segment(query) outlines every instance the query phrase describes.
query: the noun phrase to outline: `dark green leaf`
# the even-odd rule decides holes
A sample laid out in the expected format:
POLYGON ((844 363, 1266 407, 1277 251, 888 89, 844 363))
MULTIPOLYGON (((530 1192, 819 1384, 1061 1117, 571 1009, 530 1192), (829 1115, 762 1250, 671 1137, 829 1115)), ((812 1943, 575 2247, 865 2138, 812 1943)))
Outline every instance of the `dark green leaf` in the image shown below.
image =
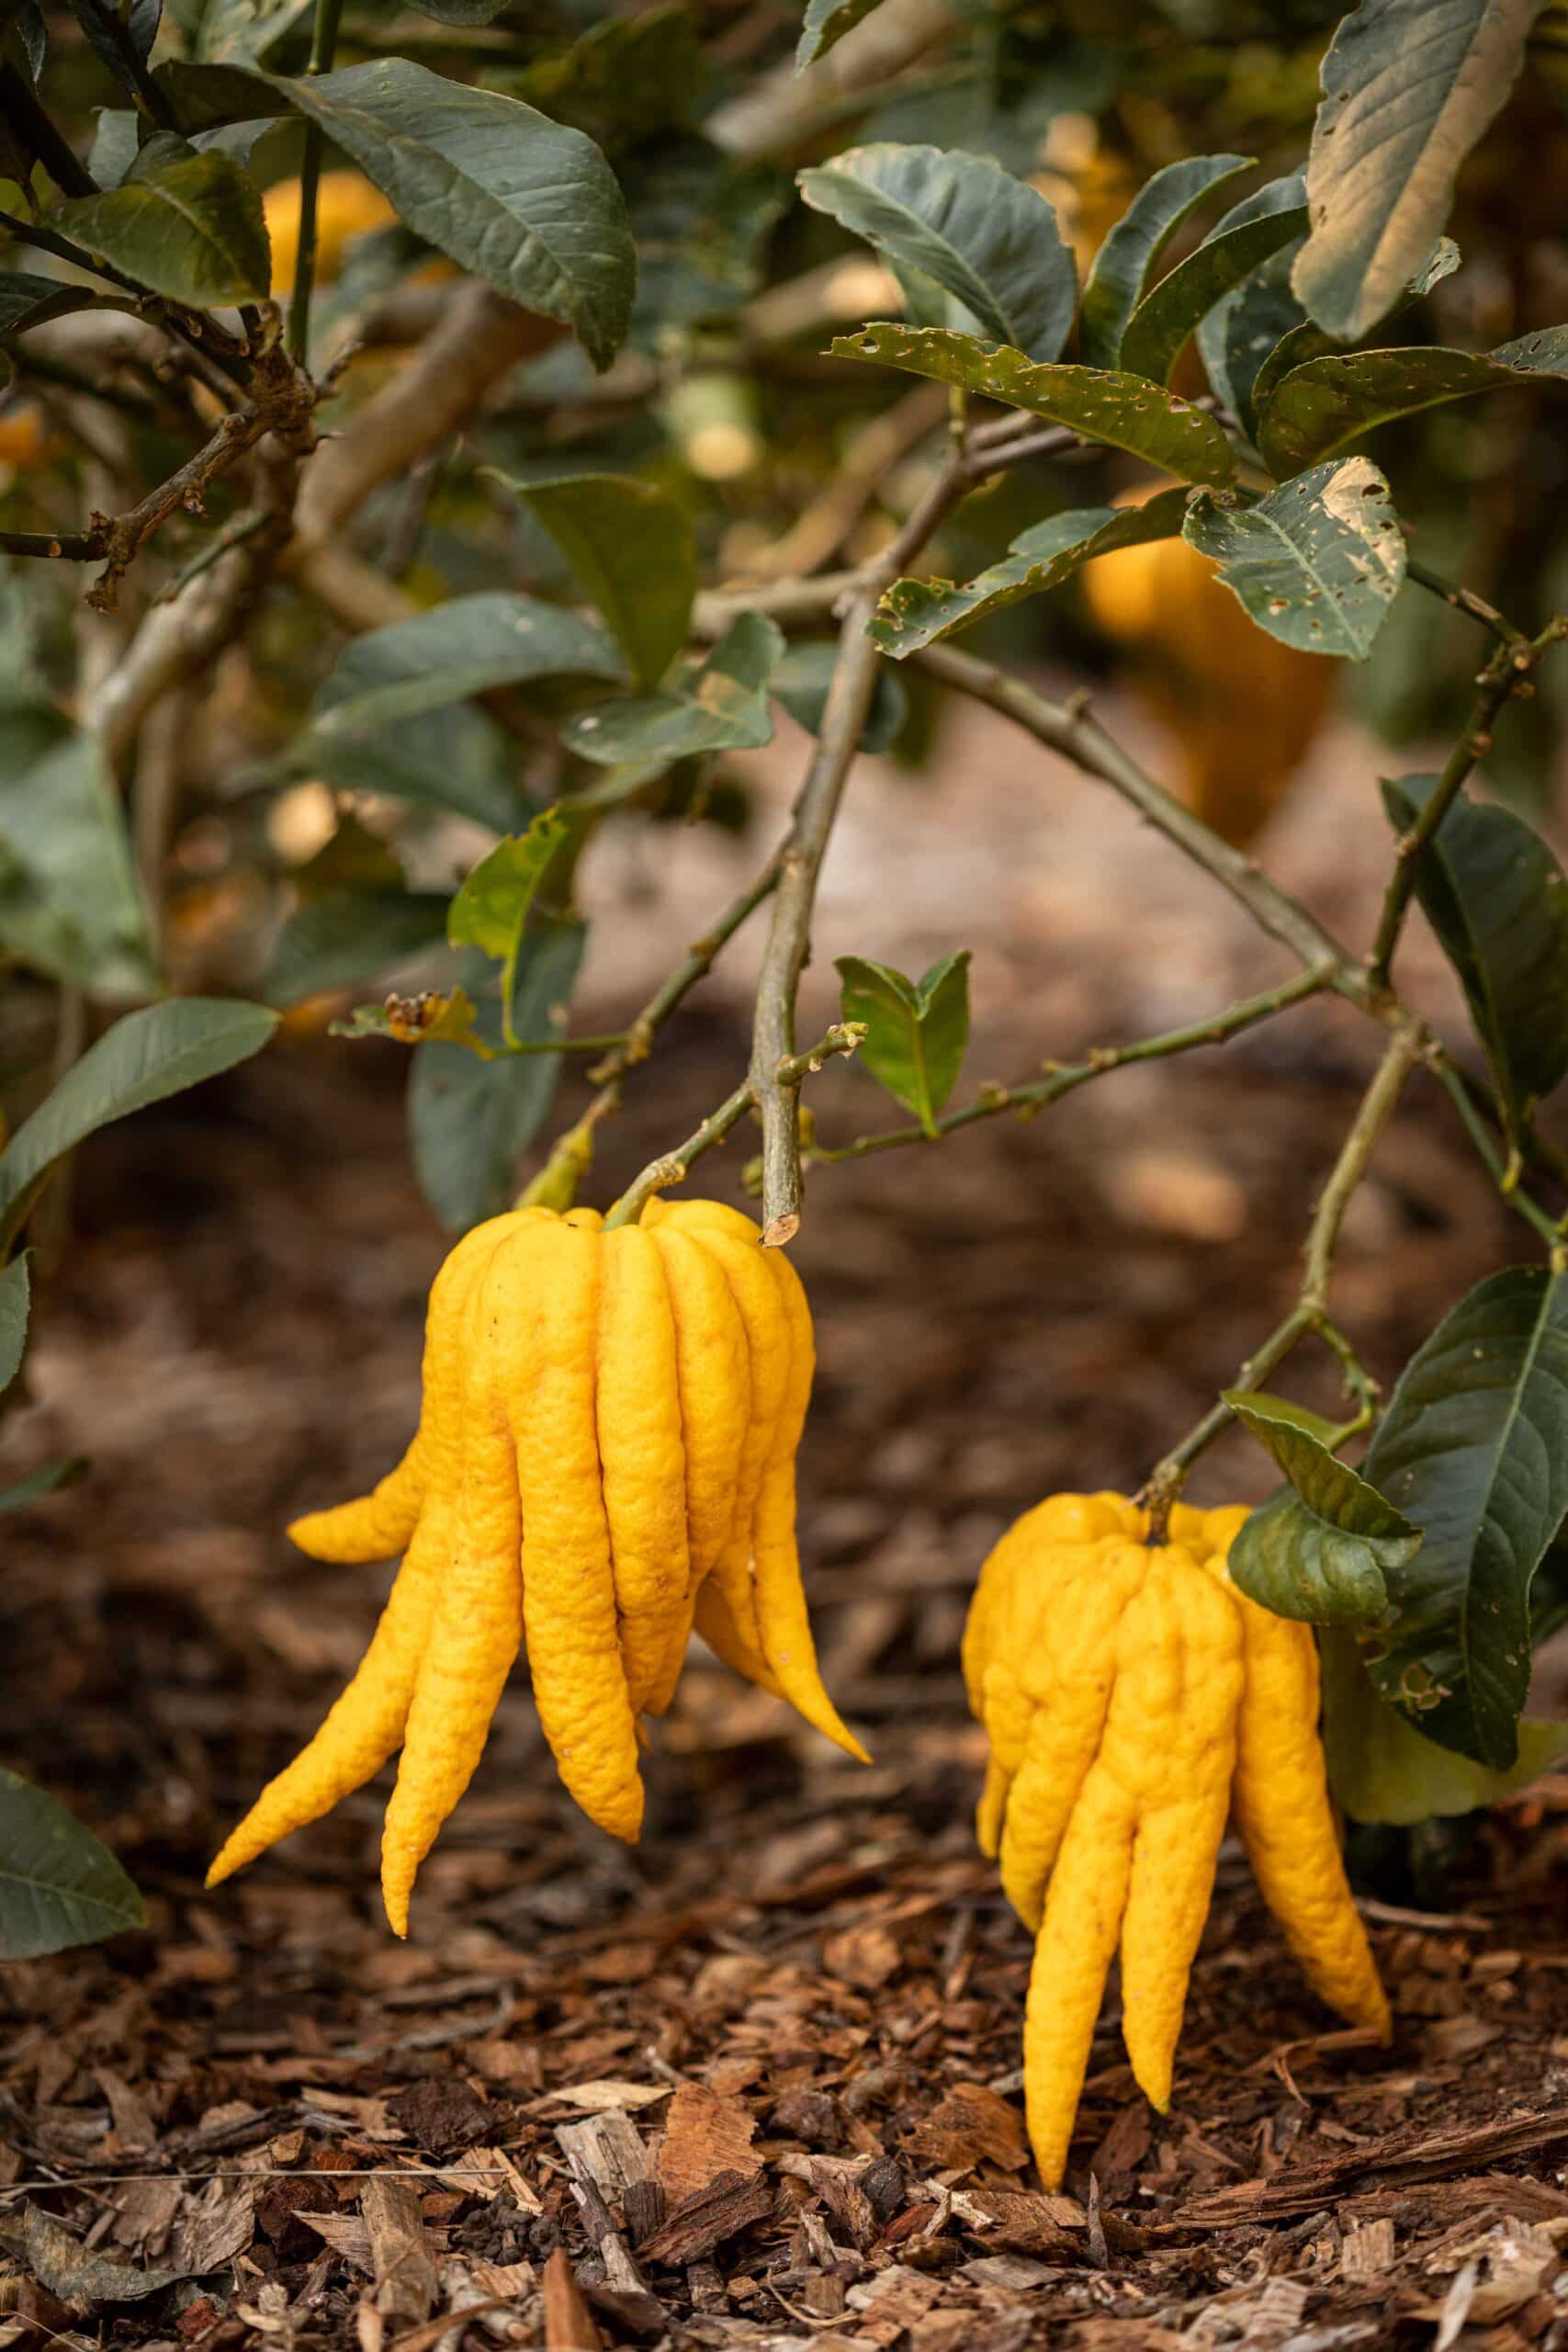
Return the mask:
POLYGON ((1354 1470, 1327 1451, 1314 1417, 1280 1399, 1248 1392, 1226 1392, 1224 1399, 1291 1481, 1245 1521, 1229 1555, 1230 1575, 1242 1591, 1279 1615, 1315 1623, 1378 1622, 1389 1609, 1384 1572, 1405 1563, 1419 1547, 1423 1534, 1354 1470))
POLYGON ((1444 226, 1459 166, 1500 108, 1521 66, 1527 38, 1541 0, 1363 0, 1338 26, 1322 65, 1323 99, 1314 127, 1306 175, 1314 230, 1295 266, 1295 290, 1313 318, 1340 341, 1354 340, 1388 311, 1444 226))
POLYGON ((0 1251, 17 1228, 34 1193, 57 1159, 97 1129, 226 1069, 259 1051, 276 1028, 278 1015, 263 1006, 234 1001, 182 998, 155 1004, 123 1016, 89 1048, 0 1151, 0 1251))
POLYGON ((1211 417, 1143 378, 1070 366, 1038 366, 1013 349, 988 349, 969 336, 943 330, 912 329, 880 322, 831 345, 833 356, 873 361, 962 387, 1077 431, 1087 439, 1127 450, 1184 481, 1220 485, 1231 480, 1235 464, 1224 433, 1211 417))
POLYGON ((1122 368, 1162 384, 1168 383, 1190 337, 1203 319, 1220 301, 1282 248, 1299 237, 1307 224, 1304 207, 1269 213, 1217 232, 1166 274, 1138 305, 1122 336, 1120 356, 1122 368))
POLYGON ((45 1464, 0 1492, 0 1515, 28 1508, 54 1493, 80 1482, 87 1474, 89 1464, 85 1456, 72 1456, 45 1464))
POLYGON ((566 50, 536 59, 516 79, 513 91, 556 120, 570 124, 611 150, 635 149, 657 136, 659 163, 663 161, 671 130, 705 110, 711 71, 703 49, 698 17, 686 0, 671 0, 671 5, 641 7, 628 16, 612 16, 590 28, 566 50))
POLYGON ((896 266, 933 281, 964 308, 979 332, 1037 360, 1055 360, 1071 329, 1076 303, 1076 273, 1070 251, 1061 243, 1054 210, 1042 196, 985 156, 931 147, 879 142, 851 150, 798 175, 805 200, 872 244, 896 266))
POLYGON ((362 734, 501 686, 563 673, 615 679, 623 671, 614 645, 600 628, 567 609, 522 594, 487 592, 452 598, 415 616, 362 635, 347 646, 319 691, 309 743, 362 734))
POLYGON ((1430 1818, 1459 1815, 1503 1801, 1556 1765, 1568 1750, 1568 1724, 1523 1719, 1518 1725, 1518 1759, 1508 1770, 1495 1771, 1422 1736, 1403 1714, 1379 1698, 1364 1668, 1354 1636, 1346 1629, 1325 1628, 1319 1637, 1323 1676, 1323 1736, 1332 1794, 1352 1820, 1407 1826, 1430 1818))
POLYGON ((118 0, 73 0, 75 17, 94 51, 118 78, 129 84, 126 58, 107 19, 118 19, 135 62, 144 65, 151 51, 162 11, 162 0, 131 0, 128 9, 118 0))
POLYGON ((1201 493, 1189 507, 1182 536, 1219 566, 1219 577, 1233 590, 1254 623, 1282 641, 1307 651, 1365 661, 1405 575, 1406 549, 1383 476, 1365 458, 1356 458, 1313 469, 1249 506, 1237 506, 1201 493))
POLYGON ((684 643, 699 575, 695 538, 689 513, 669 492, 632 477, 587 474, 540 481, 502 480, 547 530, 623 650, 638 686, 653 689, 684 643))
POLYGON ((106 193, 67 200, 51 218, 64 232, 153 290, 175 301, 199 308, 243 303, 265 297, 270 286, 270 249, 259 190, 236 162, 221 153, 156 154, 150 161, 145 152, 121 186, 106 193))
MULTIPOLYGON (((420 1046, 413 1056, 408 1097, 411 1141, 416 1174, 427 1199, 446 1227, 458 1233, 510 1206, 517 1189, 517 1161, 547 1117, 558 1075, 559 1056, 542 1054, 484 1061, 457 1046, 433 1044, 420 1046)), ((514 1035, 531 1040, 564 1031, 586 933, 581 922, 536 915, 523 942, 511 1008, 514 1035)))
MULTIPOLYGON (((796 640, 789 645, 773 667, 770 683, 773 694, 799 726, 815 734, 818 732, 839 653, 838 640, 796 640)), ((859 749, 866 754, 888 751, 902 731, 908 715, 908 696, 897 677, 879 664, 872 705, 859 749)))
POLYGON ((825 53, 878 6, 881 0, 807 0, 802 31, 797 45, 795 61, 797 72, 825 53))
POLYGON ((0 1391, 6 1388, 19 1371, 25 1351, 30 1303, 28 1253, 24 1252, 0 1272, 0 1391))
MULTIPOLYGON (((1287 245, 1214 308, 1199 328, 1199 347, 1211 389, 1224 407, 1232 412, 1250 438, 1256 432, 1255 388, 1259 373, 1285 340, 1303 328, 1304 315, 1289 285, 1293 249, 1287 245)), ((1309 328, 1319 348, 1323 344, 1319 330, 1309 328)))
POLYGON ((1370 1481, 1426 1530, 1421 1551, 1388 1579, 1398 1618, 1368 1666, 1381 1695, 1413 1717, 1427 1736, 1500 1770, 1512 1766, 1530 1669, 1529 1586, 1535 1568, 1568 1510, 1568 1277, 1528 1267, 1509 1270, 1483 1283, 1450 1314, 1404 1369, 1364 1466, 1370 1481))
POLYGON ((1174 488, 1136 507, 1071 510, 1034 525, 1013 542, 1008 556, 965 584, 903 578, 886 592, 867 631, 880 649, 895 660, 903 660, 930 642, 953 634, 993 612, 1060 585, 1090 559, 1118 548, 1176 535, 1181 528, 1188 492, 1174 488))
POLYGON ((657 695, 604 703, 570 720, 561 730, 562 742, 580 756, 605 765, 649 762, 670 762, 702 752, 759 747, 771 740, 773 723, 768 703, 769 680, 784 644, 777 625, 762 615, 749 612, 739 616, 704 662, 676 673, 664 691, 657 695))
POLYGON ((478 709, 453 707, 401 718, 396 724, 359 732, 319 734, 308 726, 267 775, 306 775, 353 792, 371 792, 465 815, 498 832, 516 830, 536 813, 516 776, 516 755, 493 722, 478 709))
POLYGON ((0 336, 16 334, 60 316, 94 306, 97 297, 90 288, 65 283, 18 271, 0 271, 0 336))
POLYGON ((1100 246, 1083 292, 1078 345, 1085 366, 1115 369, 1124 328, 1148 288, 1150 275, 1172 235, 1208 196, 1252 164, 1256 159, 1234 154, 1190 158, 1164 167, 1145 184, 1100 246))
MULTIPOLYGON (((1517 814, 1501 807, 1473 804, 1461 795, 1417 860, 1416 881, 1419 900, 1460 979, 1513 1127, 1521 1125, 1534 1101, 1551 1091, 1568 1074, 1568 877, 1547 843, 1517 814)), ((1382 781, 1382 795, 1391 821, 1402 835, 1413 828, 1438 780, 1429 775, 1382 781)))
POLYGON ((934 1119, 950 1097, 961 1068, 968 1038, 967 973, 970 956, 967 949, 931 967, 916 985, 890 967, 852 955, 835 961, 840 977, 842 1018, 866 1025, 867 1034, 860 1050, 866 1066, 890 1093, 917 1117, 927 1133, 934 1132, 934 1119))
POLYGON ((192 139, 216 127, 273 119, 290 115, 294 111, 287 83, 271 86, 264 78, 236 66, 172 58, 155 67, 152 79, 192 139))
POLYGON ((448 900, 444 894, 342 889, 316 898, 289 915, 279 933, 262 980, 262 992, 270 1003, 286 1006, 324 990, 361 984, 424 956, 445 940, 448 900))
POLYGON ((511 4, 511 0, 411 0, 411 4, 423 16, 449 25, 469 28, 489 24, 511 4))
POLYGON ((570 324, 599 369, 609 366, 627 330, 636 279, 636 256, 618 186, 594 142, 517 100, 446 79, 406 59, 389 57, 282 85, 299 108, 344 149, 391 201, 409 228, 523 307, 570 324))
POLYGON ((570 820, 557 808, 544 811, 521 837, 505 837, 475 865, 450 903, 447 928, 448 942, 453 947, 472 946, 503 965, 502 989, 510 995, 510 981, 529 910, 551 863, 571 834, 570 820))
POLYGON ((144 994, 157 986, 147 908, 131 860, 121 808, 98 742, 15 676, 0 684, 0 947, 34 968, 107 1000, 144 994))
POLYGON ((10 1771, 0 1770, 0 1961, 12 1962, 34 1958, 145 1925, 145 1912, 135 1887, 107 1850, 54 1801, 10 1771))
POLYGON ((1282 478, 1320 458, 1350 446, 1387 421, 1457 399, 1568 376, 1568 327, 1557 327, 1522 337, 1485 356, 1431 346, 1335 354, 1314 358, 1287 374, 1271 393, 1259 421, 1260 449, 1271 470, 1282 478))

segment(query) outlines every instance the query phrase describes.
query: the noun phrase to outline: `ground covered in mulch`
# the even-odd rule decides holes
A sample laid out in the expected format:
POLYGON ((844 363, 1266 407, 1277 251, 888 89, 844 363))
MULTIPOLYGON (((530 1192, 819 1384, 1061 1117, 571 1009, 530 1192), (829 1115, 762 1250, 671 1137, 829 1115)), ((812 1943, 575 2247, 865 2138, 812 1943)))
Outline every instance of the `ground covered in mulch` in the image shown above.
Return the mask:
MULTIPOLYGON (((200 1876, 225 1827, 309 1734, 361 1650, 385 1577, 303 1562, 280 1533, 295 1512, 361 1488, 396 1456, 412 1422, 423 1297, 444 1247, 409 1182, 392 1052, 289 1038, 251 1068, 100 1139, 79 1171, 73 1243, 46 1298, 28 1408, 7 1424, 0 1467, 86 1451, 91 1479, 7 1530, 0 1598, 0 1759, 46 1784, 108 1838, 148 1897, 147 1933, 0 1974, 0 2345, 480 2352, 486 2345, 882 2347, 882 2352, 1019 2352, 1021 2346, 1568 2345, 1568 1782, 1439 1838, 1361 1841, 1368 1918, 1400 2018, 1392 2051, 1336 2027, 1301 1983, 1234 1847, 1225 1849, 1167 2118, 1135 2093, 1107 2002, 1065 2196, 1040 2195, 1029 2167, 1017 2074, 1029 1945, 971 1839, 980 1750, 956 1672, 962 1615, 981 1558, 1010 1519, 1052 1487, 1136 1484, 1290 1296, 1294 1245, 1367 1070, 1370 1039, 1344 1010, 1312 1009, 1204 1062, 1119 1076, 1033 1127, 998 1122, 947 1148, 863 1161, 816 1178, 796 1254, 816 1307, 822 1371, 803 1461, 802 1544, 829 1684, 876 1758, 857 1769, 698 1652, 648 1758, 649 1828, 636 1853, 599 1837, 558 1790, 519 1676, 475 1783, 422 1875, 409 1944, 387 1934, 374 1885, 381 1792, 373 1788, 210 1897, 200 1876)), ((1385 1378, 1468 1283, 1520 1250, 1432 1087, 1419 1083, 1347 1229, 1337 1304, 1385 1378)), ((990 1003, 975 1074, 1012 1075, 1041 1051, 1041 1006, 1063 1051, 1162 1018, 1140 938, 1100 963, 1020 950, 1008 1001, 990 1003)), ((598 1197, 726 1091, 745 1048, 732 1000, 709 992, 611 1130, 598 1197)), ((1201 1498, 1262 1493, 1269 1467, 1235 1438, 1202 1473, 1201 1498)), ((883 1122, 869 1083, 846 1073, 824 1123, 883 1122)), ((1235 985, 1227 917, 1201 938, 1214 1001, 1235 985)), ((1063 907, 1074 889, 1069 810, 1049 866, 1063 907)), ((1326 1374, 1305 1366, 1295 1393, 1328 1405, 1326 1374)), ((713 1189, 737 1195, 739 1153, 712 1170, 713 1189)))

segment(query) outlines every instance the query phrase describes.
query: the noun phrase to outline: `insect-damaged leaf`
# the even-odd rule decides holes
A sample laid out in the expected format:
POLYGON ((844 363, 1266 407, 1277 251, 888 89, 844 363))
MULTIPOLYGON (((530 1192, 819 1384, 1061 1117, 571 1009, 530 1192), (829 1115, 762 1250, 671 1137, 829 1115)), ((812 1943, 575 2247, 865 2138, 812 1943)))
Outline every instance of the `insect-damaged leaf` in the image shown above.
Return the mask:
POLYGON ((879 142, 851 150, 798 176, 805 200, 872 244, 897 269, 933 282, 966 311, 976 331, 1038 360, 1055 360, 1072 326, 1077 293, 1072 252, 1061 243, 1055 213, 1043 196, 987 157, 928 146, 879 142))
POLYGON ((1536 1568, 1568 1510, 1568 1275, 1524 1267, 1492 1275, 1458 1306, 1404 1368, 1364 1466, 1368 1480, 1426 1531, 1421 1550, 1388 1576, 1397 1618, 1366 1662, 1380 1694, 1404 1712, 1427 1737, 1499 1770, 1513 1765, 1530 1668, 1529 1586, 1536 1568))
POLYGON ((1100 368, 1117 368, 1123 331, 1148 287, 1155 266, 1173 234, 1205 198, 1256 161, 1235 153, 1187 159, 1164 167, 1144 186, 1101 244, 1083 290, 1078 344, 1084 364, 1100 368))
POLYGON ((1290 1482, 1245 1521, 1229 1555, 1230 1575, 1243 1591, 1277 1614, 1314 1623, 1377 1622, 1389 1608, 1384 1571, 1408 1559, 1419 1546, 1422 1533, 1359 1474, 1326 1450, 1315 1418, 1278 1398, 1249 1392, 1227 1392, 1224 1400, 1269 1453, 1290 1482))
POLYGON ((1314 125, 1306 177, 1313 231, 1295 266, 1295 291, 1314 319, 1340 341, 1353 340, 1388 311, 1444 225, 1460 164, 1497 113, 1521 68, 1527 38, 1542 0, 1365 0, 1339 23, 1322 66, 1323 98, 1314 125))
POLYGON ((830 346, 834 356, 872 361, 949 383, 1033 413, 1080 433, 1086 439, 1125 450, 1186 481, 1219 486, 1231 481, 1235 464, 1224 434, 1210 416, 1144 378, 1074 366, 1035 364, 1014 348, 992 348, 953 330, 908 328, 878 322, 854 334, 837 338, 830 346))
POLYGON ((867 631, 882 651, 898 661, 996 611, 1061 584, 1094 557, 1136 544, 1173 536, 1180 531, 1188 492, 1176 489, 1159 493, 1138 507, 1073 510, 1049 517, 1027 530, 1013 542, 1007 557, 966 583, 902 579, 889 586, 867 631))
MULTIPOLYGON (((1517 815, 1497 806, 1474 804, 1461 795, 1416 860, 1416 887, 1420 902, 1464 989, 1472 1019, 1494 1073, 1511 1130, 1518 1128, 1535 1101, 1551 1092, 1568 1074, 1568 878, 1547 843, 1517 815)), ((1429 775, 1382 781, 1382 792, 1390 819, 1401 834, 1409 833, 1438 779, 1429 775)))
POLYGON ((1348 1816, 1359 1822, 1409 1826, 1437 1817, 1454 1816, 1500 1802, 1555 1766, 1568 1750, 1568 1724, 1523 1718, 1518 1725, 1518 1757, 1506 1770, 1494 1770, 1423 1736, 1403 1714, 1379 1698, 1368 1677, 1353 1634, 1346 1627, 1325 1627, 1318 1637, 1322 1663, 1323 1738, 1332 1795, 1348 1816))
MULTIPOLYGON (((114 1858, 56 1802, 10 1771, 0 1769, 0 1961, 17 1961, 44 1955, 145 1924, 145 1913, 138 1892, 114 1858)), ((80 2241, 69 2241, 80 2253, 80 2241)))
POLYGON ((1428 346, 1324 355, 1293 368, 1272 389, 1261 409, 1259 447, 1271 471, 1282 478, 1355 443, 1382 423, 1439 404, 1492 390, 1568 378, 1568 327, 1556 327, 1521 337, 1485 356, 1428 346))
POLYGON ((1229 504, 1202 494, 1190 505, 1182 536, 1218 564, 1220 576, 1260 628, 1299 650, 1361 661, 1367 657, 1405 574, 1406 550, 1384 478, 1368 459, 1357 458, 1314 469, 1250 505, 1229 504))
POLYGON ((513 974, 529 910, 550 865, 571 833, 570 821, 556 808, 536 817, 525 835, 505 837, 474 866, 451 902, 447 924, 448 942, 454 948, 470 945, 503 965, 502 995, 509 1002, 513 974))
POLYGON ((917 984, 890 967, 853 956, 836 959, 841 983, 841 1009, 844 1021, 865 1023, 867 1033, 860 1052, 868 1069, 930 1134, 956 1081, 968 1041, 967 977, 970 954, 966 949, 931 967, 917 984))

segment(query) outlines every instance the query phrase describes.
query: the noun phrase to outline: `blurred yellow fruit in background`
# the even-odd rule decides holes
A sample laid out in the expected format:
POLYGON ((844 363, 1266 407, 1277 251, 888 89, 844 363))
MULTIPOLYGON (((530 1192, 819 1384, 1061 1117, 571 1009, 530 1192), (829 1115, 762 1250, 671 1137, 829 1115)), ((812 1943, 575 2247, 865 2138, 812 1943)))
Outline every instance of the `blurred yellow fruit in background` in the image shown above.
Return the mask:
MULTIPOLYGON (((398 216, 389 201, 362 175, 347 169, 324 172, 318 186, 316 279, 324 283, 338 275, 345 246, 357 237, 392 224, 398 216)), ((273 254, 273 288, 275 295, 286 294, 295 282, 299 248, 301 186, 297 178, 277 183, 265 193, 264 210, 273 254)))
POLYGON ((52 453, 57 441, 46 416, 34 401, 23 401, 6 409, 0 416, 0 464, 20 470, 41 461, 52 453))

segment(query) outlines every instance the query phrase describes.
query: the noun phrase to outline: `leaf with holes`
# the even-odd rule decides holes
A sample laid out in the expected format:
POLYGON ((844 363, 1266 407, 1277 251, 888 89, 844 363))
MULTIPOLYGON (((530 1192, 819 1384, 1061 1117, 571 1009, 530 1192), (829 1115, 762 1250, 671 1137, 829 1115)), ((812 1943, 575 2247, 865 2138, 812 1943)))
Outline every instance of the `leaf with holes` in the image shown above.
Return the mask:
POLYGON ((145 149, 118 188, 62 202, 51 216, 51 223, 86 248, 169 300, 198 309, 254 301, 267 295, 271 273, 270 246, 258 188, 235 161, 217 151, 196 154, 180 142, 145 149))
POLYGON ((1556 1766, 1568 1752, 1568 1724, 1523 1718, 1518 1724, 1518 1758, 1506 1770, 1495 1770, 1423 1736, 1404 1714, 1380 1699, 1368 1676, 1354 1636, 1348 1629, 1329 1627, 1318 1636, 1322 1665, 1323 1740, 1331 1791, 1337 1803, 1353 1821, 1404 1826, 1497 1804, 1556 1766))
POLYGON ((917 984, 892 968, 852 955, 836 959, 840 978, 842 1019, 865 1024, 867 1033, 860 1050, 866 1067, 897 1101, 916 1116, 926 1134, 935 1134, 935 1118, 950 1097, 966 1050, 969 1021, 967 978, 970 953, 966 949, 931 967, 917 984))
POLYGON ((1304 466, 1351 446, 1385 422, 1437 405, 1494 390, 1568 378, 1568 327, 1556 327, 1521 337, 1486 356, 1438 347, 1410 347, 1320 356, 1294 368, 1270 389, 1261 409, 1258 446, 1268 466, 1280 479, 1296 473, 1304 466))
POLYGON ((1568 1276, 1533 1266, 1506 1271, 1484 1281, 1456 1307, 1404 1368, 1364 1465, 1368 1481, 1426 1531, 1421 1550, 1388 1577, 1397 1617, 1366 1660, 1380 1694, 1407 1714, 1426 1736, 1499 1770, 1513 1765, 1531 1663, 1529 1590, 1535 1569, 1568 1510, 1568 1276))
POLYGON ((1217 564, 1220 576, 1258 627, 1298 650, 1365 661, 1405 575, 1406 548, 1382 474, 1363 458, 1314 468, 1250 505, 1231 504, 1202 494, 1190 504, 1182 536, 1217 564))
POLYGON ((560 732, 568 750, 601 764, 670 762, 702 752, 760 747, 772 740, 773 719, 768 701, 770 679, 784 647, 777 624, 759 613, 742 614, 704 662, 677 670, 660 694, 604 703, 569 720, 560 732))
POLYGON ((638 686, 653 689, 684 644, 699 576, 695 538, 689 513, 671 493, 639 479, 606 474, 587 474, 536 481, 497 477, 535 515, 553 538, 622 650, 638 686))
MULTIPOLYGON (((1419 900, 1464 989, 1472 1019, 1493 1070, 1511 1130, 1517 1131, 1536 1101, 1552 1091, 1568 1074, 1568 877, 1550 847, 1521 817, 1501 807, 1474 804, 1461 795, 1417 860, 1416 882, 1419 900)), ((1403 836, 1412 830, 1438 779, 1427 775, 1382 782, 1389 820, 1403 836)))
POLYGON ((1314 229, 1295 265, 1294 288, 1312 318, 1340 341, 1353 341, 1387 312, 1445 224, 1460 164, 1500 109, 1520 69, 1527 39, 1542 0, 1363 0, 1337 28, 1321 68, 1324 96, 1316 117, 1305 179, 1314 229))
POLYGON ((1281 249, 1299 238, 1307 224, 1304 207, 1266 213, 1214 233, 1166 274, 1138 305, 1122 335, 1118 362, 1123 369, 1165 385, 1169 382, 1190 336, 1203 320, 1220 302, 1281 249))
POLYGON ((1038 365, 1013 348, 989 348, 975 338, 948 330, 908 328, 878 322, 831 345, 832 356, 874 362, 948 383, 1035 414, 1077 432, 1089 441, 1121 448, 1189 481, 1211 485, 1227 484, 1235 472, 1232 453, 1222 429, 1204 413, 1141 377, 1068 365, 1038 365))
POLYGON ((1325 1445, 1318 1418, 1284 1400, 1254 1392, 1230 1392, 1224 1398, 1272 1457, 1290 1483, 1247 1518, 1228 1557, 1231 1576, 1241 1590, 1278 1615, 1314 1623, 1376 1623, 1386 1615, 1389 1607, 1385 1571, 1409 1559, 1421 1544, 1421 1531, 1325 1445))
POLYGON ((502 1001, 509 1004, 527 916, 548 868, 571 834, 570 821, 558 808, 543 811, 522 837, 505 837, 475 865, 451 902, 446 929, 451 947, 472 946, 502 964, 502 1001))
POLYGON ((1146 183, 1101 244, 1083 290, 1078 345, 1084 365, 1108 369, 1117 368, 1123 330, 1148 288, 1156 265, 1172 236, 1206 198, 1255 163, 1255 158, 1231 154, 1190 158, 1164 167, 1146 183))
POLYGON ((14 1962, 39 1957, 146 1925, 145 1911, 135 1887, 108 1851, 53 1800, 10 1771, 0 1769, 0 1961, 14 1962))
POLYGON ((977 331, 1037 360, 1055 360, 1071 329, 1077 300, 1076 269, 1070 251, 1061 242, 1055 213, 1041 194, 987 157, 927 146, 879 142, 853 149, 798 175, 804 199, 874 245, 896 267, 934 283, 964 308, 977 331))
POLYGON ((949 636, 992 613, 1062 584, 1093 557, 1180 533, 1188 492, 1176 489, 1159 493, 1138 507, 1070 510, 1033 526, 1014 541, 1007 557, 966 583, 900 579, 885 593, 867 631, 881 650, 901 661, 932 641, 949 636))

